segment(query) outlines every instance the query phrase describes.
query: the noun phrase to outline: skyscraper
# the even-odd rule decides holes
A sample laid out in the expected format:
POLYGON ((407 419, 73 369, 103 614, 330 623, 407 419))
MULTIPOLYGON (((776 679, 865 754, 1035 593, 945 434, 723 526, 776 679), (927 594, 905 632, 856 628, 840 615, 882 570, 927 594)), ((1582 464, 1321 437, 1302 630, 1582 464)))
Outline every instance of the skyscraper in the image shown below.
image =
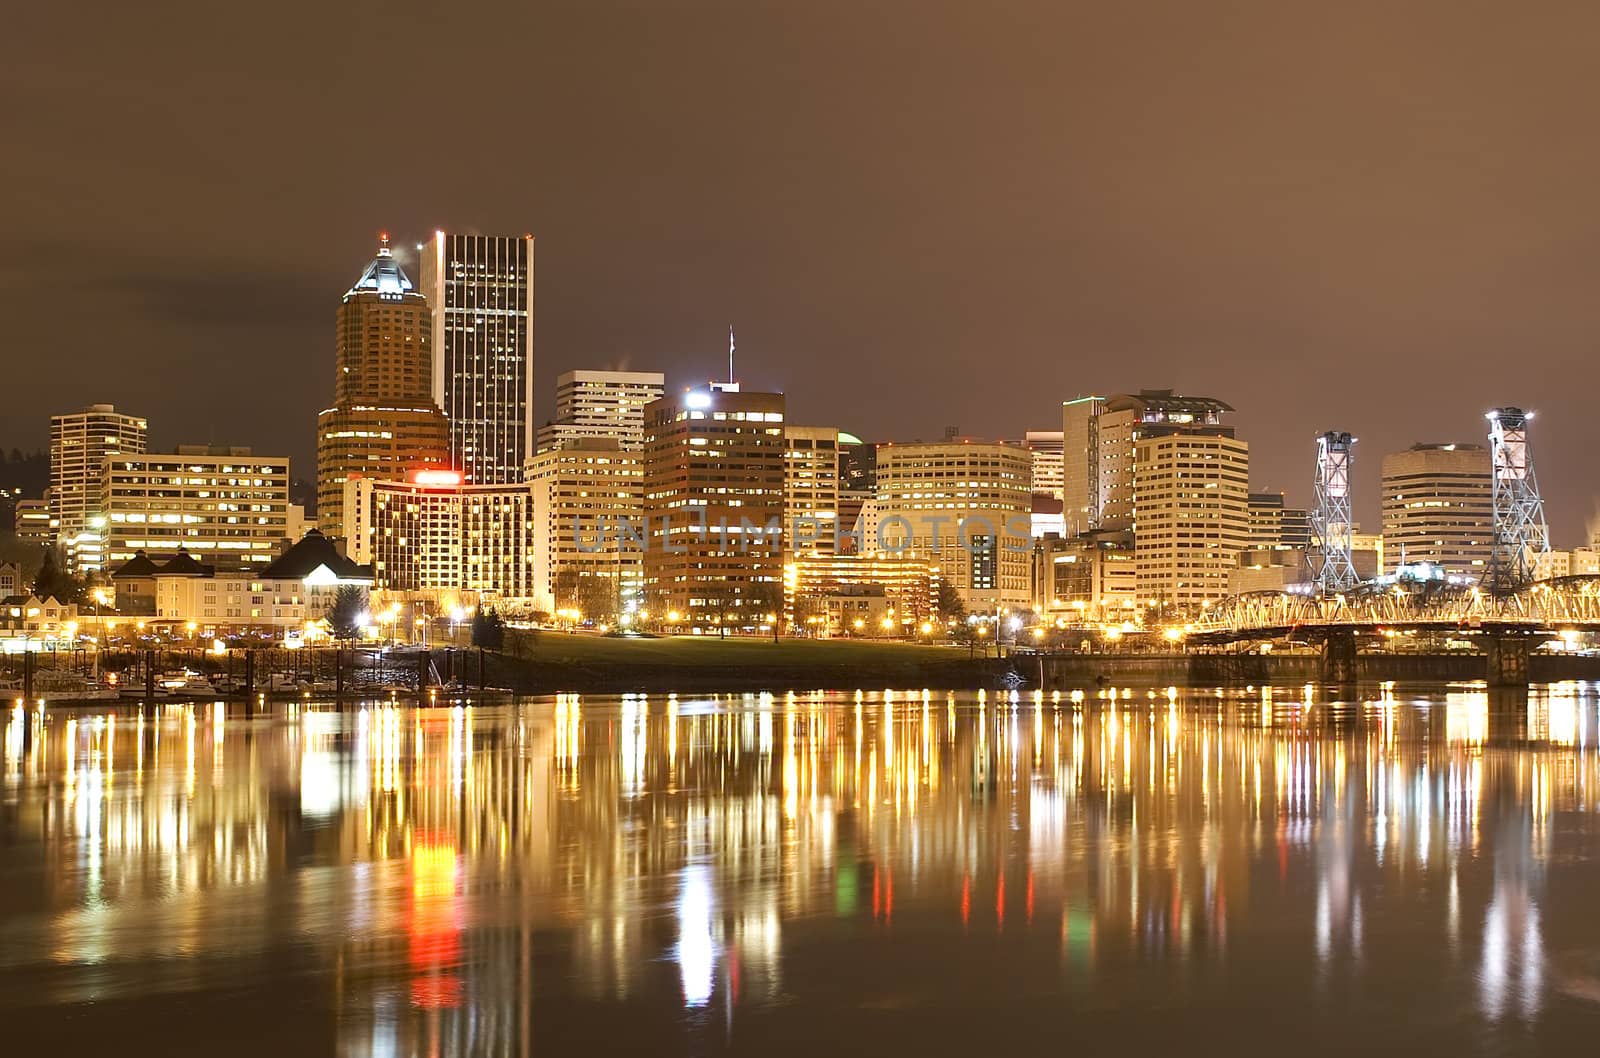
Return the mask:
POLYGON ((1487 448, 1475 443, 1417 444, 1407 451, 1386 455, 1382 462, 1382 520, 1384 572, 1392 574, 1403 564, 1435 563, 1450 573, 1478 578, 1487 572, 1493 543, 1494 523, 1491 461, 1487 448))
POLYGON ((649 524, 644 561, 645 591, 649 608, 661 615, 676 613, 686 627, 744 627, 766 623, 766 614, 782 610, 782 543, 774 528, 781 528, 785 499, 785 397, 779 393, 740 392, 736 383, 703 386, 652 403, 645 410, 644 505, 649 524))
POLYGON ((394 258, 385 235, 375 257, 342 299, 337 311, 335 404, 318 416, 318 526, 326 536, 350 536, 344 523, 344 482, 353 478, 396 479, 417 468, 445 466, 448 461, 448 423, 432 396, 433 366, 433 326, 429 303, 394 258))
POLYGON ((640 451, 643 441, 643 412, 646 405, 661 398, 664 392, 664 374, 652 372, 574 370, 557 377, 555 419, 538 430, 536 447, 540 450, 570 445, 584 439, 613 439, 626 451, 640 451))
POLYGON ((81 573, 102 569, 106 519, 101 504, 108 459, 120 455, 140 455, 147 450, 148 420, 116 412, 113 404, 93 404, 79 412, 52 416, 50 460, 51 485, 49 493, 50 517, 57 527, 57 542, 65 549, 69 569, 81 573))
POLYGON ((534 452, 533 407, 534 363, 534 237, 466 235, 438 231, 422 249, 421 269, 422 289, 433 309, 433 396, 450 421, 450 461, 473 485, 521 482, 525 459, 534 452))

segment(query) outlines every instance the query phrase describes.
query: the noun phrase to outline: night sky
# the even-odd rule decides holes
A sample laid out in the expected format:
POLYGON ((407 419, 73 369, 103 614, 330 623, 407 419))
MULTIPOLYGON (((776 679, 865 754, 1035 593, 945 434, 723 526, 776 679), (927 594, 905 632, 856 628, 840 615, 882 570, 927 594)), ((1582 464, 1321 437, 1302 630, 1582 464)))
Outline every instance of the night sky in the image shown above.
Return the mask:
POLYGON ((1086 392, 1170 386, 1229 400, 1252 447, 1252 483, 1309 504, 1314 434, 1333 427, 1358 434, 1359 518, 1376 530, 1379 458, 1416 440, 1482 440, 1485 408, 1503 402, 1537 409, 1534 447, 1558 547, 1576 544, 1594 508, 1600 271, 1600 103, 1593 72, 1600 6, 1578 3, 1091 3, 954 0, 575 0, 499 4, 22 4, 9 11, 0 81, 0 303, 6 322, 3 445, 44 446, 48 414, 103 400, 151 418, 154 444, 215 440, 295 456, 297 475, 311 477, 315 412, 331 401, 334 307, 387 228, 411 246, 436 226, 536 236, 539 418, 547 417, 555 374, 577 366, 665 370, 672 385, 705 380, 724 364, 727 325, 736 324, 745 384, 787 391, 792 422, 841 425, 870 439, 938 438, 946 424, 989 437, 1059 426, 1059 401, 1086 392))

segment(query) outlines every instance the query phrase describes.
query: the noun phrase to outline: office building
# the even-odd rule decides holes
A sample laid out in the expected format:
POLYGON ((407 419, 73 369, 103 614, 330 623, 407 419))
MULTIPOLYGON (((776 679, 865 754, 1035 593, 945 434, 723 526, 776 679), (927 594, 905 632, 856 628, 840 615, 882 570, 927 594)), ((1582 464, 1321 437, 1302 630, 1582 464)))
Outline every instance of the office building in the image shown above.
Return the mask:
POLYGON ((513 484, 521 482, 526 458, 533 453, 534 313, 534 241, 531 235, 516 237, 455 234, 438 231, 421 249, 421 289, 433 311, 433 396, 448 418, 450 429, 449 464, 462 472, 467 485, 513 484))
POLYGON ((1308 510, 1286 506, 1284 494, 1280 492, 1252 492, 1249 496, 1249 547, 1256 548, 1306 549, 1310 547, 1311 535, 1310 517, 1308 510))
POLYGON ((527 477, 532 496, 533 604, 536 610, 552 613, 575 610, 592 620, 613 620, 638 610, 643 588, 643 466, 640 452, 623 448, 616 438, 582 438, 562 447, 539 452, 528 462, 527 477))
POLYGON ((456 471, 417 470, 404 480, 352 479, 344 484, 348 528, 347 553, 355 563, 372 566, 375 590, 435 600, 439 612, 450 611, 470 596, 512 606, 531 606, 534 594, 533 528, 534 524, 532 493, 527 484, 466 484, 456 471))
POLYGON ((1122 623, 1137 618, 1137 579, 1131 531, 1097 531, 1068 537, 1048 536, 1036 541, 1033 556, 1033 602, 1035 611, 1062 624, 1122 623))
POLYGON ((1105 407, 1105 397, 1085 396, 1064 402, 1062 444, 1063 458, 1062 481, 1063 519, 1066 535, 1073 535, 1098 528, 1100 523, 1101 490, 1098 429, 1099 417, 1105 407))
POLYGON ((870 495, 876 492, 876 445, 865 442, 853 434, 841 431, 839 437, 840 466, 839 471, 841 490, 860 492, 870 495))
POLYGON ((1406 451, 1387 455, 1382 460, 1383 554, 1386 574, 1395 574, 1402 565, 1433 563, 1449 574, 1480 578, 1488 571, 1494 527, 1490 454, 1485 446, 1473 443, 1418 444, 1406 451))
POLYGON ((796 633, 821 637, 869 633, 875 635, 920 635, 923 623, 934 622, 943 630, 942 617, 937 611, 941 570, 928 556, 911 552, 896 554, 878 553, 836 554, 815 552, 799 554, 785 566, 784 581, 790 628, 796 633))
POLYGON ((222 573, 262 569, 289 545, 289 458, 256 456, 249 447, 181 446, 172 454, 121 455, 107 460, 99 506, 106 520, 105 562, 120 567, 142 550, 157 564, 183 550, 222 573))
POLYGON ((428 302, 392 254, 385 235, 373 260, 342 298, 336 314, 334 406, 319 413, 317 519, 321 532, 334 538, 346 536, 343 515, 344 482, 355 477, 402 478, 408 471, 425 467, 444 468, 448 463, 448 423, 433 397, 432 314, 428 302))
POLYGON ((577 443, 587 439, 615 439, 626 451, 641 451, 643 444, 643 408, 664 395, 664 377, 661 373, 643 372, 574 370, 557 377, 555 419, 538 430, 537 449, 542 450, 577 443))
POLYGON ((677 613, 688 628, 760 627, 782 607, 782 524, 785 502, 785 400, 781 393, 744 392, 733 382, 694 388, 650 404, 645 411, 645 509, 649 522, 644 568, 647 608, 660 614, 677 613))
POLYGON ((1305 549, 1273 546, 1257 546, 1253 545, 1237 554, 1235 565, 1229 574, 1229 591, 1235 595, 1262 592, 1308 592, 1312 588, 1310 570, 1305 549))
POLYGON ((107 461, 115 456, 144 454, 147 446, 148 424, 146 419, 119 413, 112 404, 93 404, 80 411, 51 417, 49 516, 55 528, 55 541, 65 549, 68 568, 78 574, 98 571, 104 567, 105 512, 101 505, 107 461))
MULTIPOLYGON (((1125 509, 1131 514, 1139 601, 1144 605, 1167 606, 1191 612, 1229 596, 1232 569, 1250 541, 1248 444, 1232 435, 1232 428, 1213 425, 1203 431, 1156 429, 1137 437, 1132 458, 1131 495, 1125 509)), ((1121 521, 1124 505, 1119 493, 1107 521, 1121 521)))
POLYGON ((925 553, 940 567, 943 580, 955 588, 969 611, 986 611, 1025 607, 1030 600, 1031 506, 1032 453, 1019 444, 951 440, 940 442, 881 445, 877 454, 877 499, 872 507, 877 531, 864 548, 893 550, 903 548, 925 553))
POLYGON ((1048 496, 1062 502, 1064 494, 1064 431, 1026 431, 1024 445, 1033 453, 1032 492, 1036 495, 1048 496))
POLYGON ((840 493, 839 484, 839 430, 831 427, 810 427, 787 425, 785 429, 785 494, 783 527, 785 555, 791 557, 802 554, 832 554, 838 549, 840 493))

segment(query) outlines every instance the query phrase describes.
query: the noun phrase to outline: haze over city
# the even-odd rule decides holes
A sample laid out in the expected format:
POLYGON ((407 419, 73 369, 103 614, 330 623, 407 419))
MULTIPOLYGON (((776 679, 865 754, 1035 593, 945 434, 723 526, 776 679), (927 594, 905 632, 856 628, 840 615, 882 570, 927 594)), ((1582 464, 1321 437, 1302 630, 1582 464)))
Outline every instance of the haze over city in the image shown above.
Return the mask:
POLYGON ((336 300, 380 229, 410 247, 439 227, 536 235, 538 420, 545 420, 555 374, 579 366, 664 370, 673 389, 720 373, 727 325, 736 324, 747 384, 784 392, 800 419, 835 422, 870 440, 937 438, 948 424, 979 437, 1058 427, 1061 399, 1163 386, 1228 400, 1251 447, 1251 482, 1309 505, 1314 435, 1329 428, 1357 434, 1357 519, 1376 527, 1378 459, 1417 441, 1483 441, 1485 409, 1509 403, 1536 410, 1533 444, 1557 546, 1583 542, 1595 491, 1588 461, 1600 438, 1588 395, 1596 382, 1600 224, 1590 202, 1600 174, 1590 53, 1600 12, 1585 4, 1540 4, 1538 17, 1510 20, 1494 5, 1435 3, 1308 8, 1258 4, 682 3, 512 3, 468 21, 393 5, 225 10, 197 4, 107 8, 92 19, 46 4, 13 15, 5 95, 50 103, 4 110, 8 253, 0 261, 0 305, 13 325, 7 385, 28 400, 5 419, 0 445, 43 448, 47 414, 103 399, 150 418, 156 445, 211 440, 293 455, 296 475, 310 476, 314 415, 326 402, 336 300))

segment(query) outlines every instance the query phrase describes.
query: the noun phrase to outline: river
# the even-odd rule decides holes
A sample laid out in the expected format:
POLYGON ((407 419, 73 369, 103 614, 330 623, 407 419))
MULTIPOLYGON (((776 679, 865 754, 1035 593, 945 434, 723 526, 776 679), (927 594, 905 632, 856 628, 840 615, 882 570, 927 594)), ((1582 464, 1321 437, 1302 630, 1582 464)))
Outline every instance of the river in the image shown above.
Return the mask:
POLYGON ((1567 682, 1507 693, 1470 686, 1372 688, 1341 702, 1302 687, 1085 689, 1057 694, 897 691, 549 698, 452 707, 291 705, 248 719, 239 704, 6 713, 0 811, 0 1037, 9 1053, 449 1055, 558 1053, 987 1055, 993 1053, 1576 1053, 1594 1046, 1600 1023, 1600 686, 1567 682))

